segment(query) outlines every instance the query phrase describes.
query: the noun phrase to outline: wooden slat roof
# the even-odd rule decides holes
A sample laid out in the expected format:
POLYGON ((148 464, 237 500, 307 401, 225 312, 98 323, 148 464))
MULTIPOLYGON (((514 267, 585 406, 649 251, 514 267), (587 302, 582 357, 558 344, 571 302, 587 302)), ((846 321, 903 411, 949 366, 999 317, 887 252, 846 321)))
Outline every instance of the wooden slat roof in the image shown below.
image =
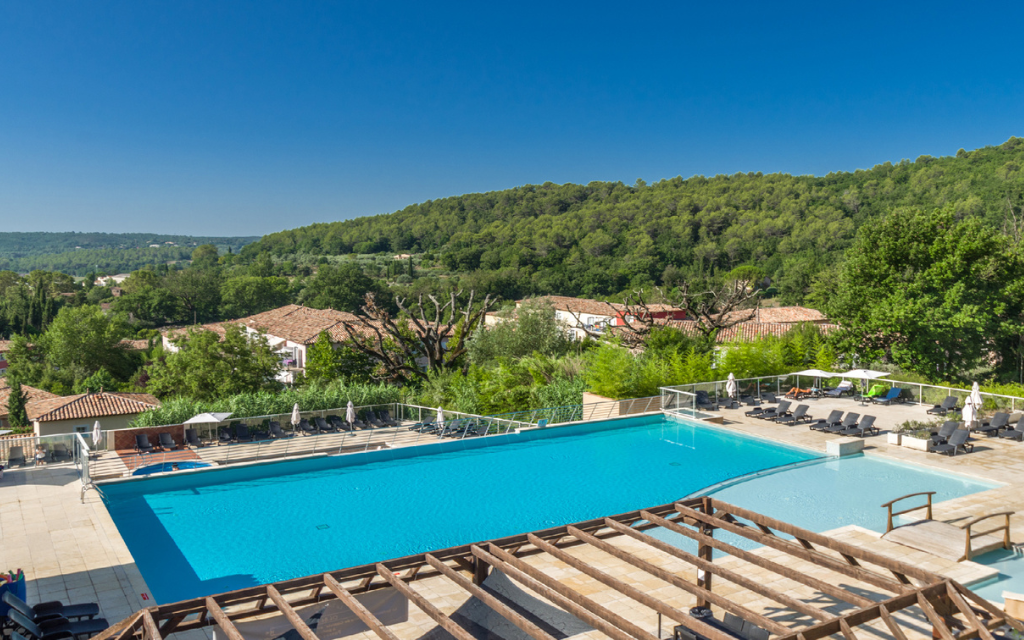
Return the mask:
POLYGON ((957 583, 923 569, 712 498, 697 498, 560 527, 467 545, 150 608, 140 612, 98 636, 98 640, 119 639, 162 640, 175 633, 216 625, 232 640, 243 640, 234 623, 270 615, 283 615, 303 640, 317 637, 294 609, 326 600, 341 599, 381 640, 396 640, 400 635, 355 600, 357 594, 388 588, 396 590, 434 624, 459 640, 479 640, 481 629, 447 613, 452 591, 479 602, 535 640, 554 640, 544 626, 485 585, 488 574, 497 570, 515 583, 613 640, 658 640, 652 630, 609 603, 625 599, 711 640, 736 640, 731 634, 690 614, 689 605, 709 606, 720 620, 724 611, 771 633, 776 640, 814 640, 835 634, 853 640, 882 636, 904 640, 931 635, 948 640, 993 639, 992 630, 1008 625, 1024 633, 1024 625, 957 583), (696 555, 666 543, 648 532, 657 527, 697 542, 696 555), (754 551, 742 549, 714 536, 720 530, 764 546, 754 551), (412 583, 427 579, 445 581, 446 587, 413 588, 412 583))

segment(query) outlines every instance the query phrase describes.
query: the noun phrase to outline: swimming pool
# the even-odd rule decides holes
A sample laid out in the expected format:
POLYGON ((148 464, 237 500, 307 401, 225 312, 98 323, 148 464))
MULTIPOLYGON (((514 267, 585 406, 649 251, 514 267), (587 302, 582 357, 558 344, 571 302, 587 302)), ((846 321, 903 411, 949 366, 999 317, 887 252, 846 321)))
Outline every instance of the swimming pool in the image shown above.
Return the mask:
POLYGON ((134 476, 143 476, 182 470, 198 469, 211 467, 212 465, 208 463, 189 461, 181 461, 179 462, 167 462, 144 466, 137 469, 131 474, 134 476))
MULTIPOLYGON (((157 602, 164 603, 558 525, 665 503, 722 481, 753 472, 821 458, 820 454, 674 418, 648 416, 361 454, 306 459, 106 484, 102 486, 105 503, 157 602)), ((817 471, 766 491, 799 494, 818 482, 827 466, 811 464, 817 471)), ((950 484, 948 497, 985 489, 986 484, 950 484)), ((758 479, 781 477, 802 470, 797 468, 758 479)), ((875 511, 883 500, 876 492, 870 500, 875 511)), ((840 470, 850 466, 846 460, 828 462, 840 470)), ((907 467, 901 478, 915 477, 913 468, 907 467)), ((724 494, 718 497, 744 504, 744 500, 724 494)), ((887 463, 880 462, 869 471, 877 474, 887 463)), ((776 515, 758 503, 754 508, 776 515)), ((851 488, 870 489, 870 483, 851 488)))

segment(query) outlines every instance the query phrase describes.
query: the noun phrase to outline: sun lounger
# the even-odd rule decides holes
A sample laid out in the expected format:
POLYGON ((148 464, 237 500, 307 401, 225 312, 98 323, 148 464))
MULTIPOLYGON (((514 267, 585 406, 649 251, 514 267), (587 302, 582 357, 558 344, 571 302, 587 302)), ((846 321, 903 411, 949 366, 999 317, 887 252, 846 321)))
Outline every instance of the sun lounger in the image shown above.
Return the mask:
POLYGON ((708 392, 703 390, 699 390, 695 392, 695 403, 696 407, 714 411, 718 410, 718 405, 710 399, 708 392))
POLYGON ((893 387, 888 390, 884 396, 876 397, 871 398, 872 402, 884 405, 889 405, 897 401, 900 397, 903 390, 898 387, 893 387))
POLYGON ((204 445, 199 437, 197 430, 193 428, 188 428, 190 429, 186 429, 185 434, 186 445, 192 447, 199 448, 204 445))
POLYGON ((172 450, 177 448, 177 445, 173 439, 170 433, 163 432, 159 434, 159 445, 162 449, 167 450, 172 450))
POLYGON ((806 414, 809 409, 808 405, 801 404, 797 406, 793 412, 790 415, 777 418, 776 421, 781 424, 795 424, 802 420, 809 420, 812 418, 806 414))
POLYGON ((953 420, 944 422, 937 434, 931 435, 931 441, 935 444, 944 444, 948 439, 959 427, 959 422, 953 420))
POLYGON ((809 424, 809 428, 812 430, 826 431, 832 425, 841 423, 843 414, 843 411, 839 410, 832 410, 827 418, 815 420, 809 424))
POLYGON ((237 425, 235 428, 235 438, 237 442, 252 442, 254 438, 249 429, 248 425, 243 423, 237 425))
POLYGON ((1013 428, 1008 428, 999 435, 1000 438, 1009 439, 1020 441, 1024 440, 1024 415, 1018 421, 1013 428))
POLYGON ((13 467, 15 464, 23 468, 26 464, 26 459, 24 454, 24 450, 22 446, 12 446, 8 453, 8 467, 13 467))
POLYGON ((292 437, 293 434, 284 432, 279 422, 275 421, 270 421, 269 426, 269 434, 272 439, 283 439, 292 437))
POLYGON ((225 427, 221 427, 218 434, 219 443, 231 443, 234 439, 232 434, 229 428, 225 427))
POLYGON ((99 606, 94 603, 88 603, 73 605, 65 605, 58 601, 46 602, 31 606, 8 590, 3 595, 3 602, 12 608, 20 612, 28 618, 37 623, 43 621, 62 617, 69 620, 90 619, 95 618, 99 613, 99 606))
POLYGON ((379 428, 387 426, 383 421, 379 420, 373 411, 368 409, 365 414, 366 421, 374 427, 379 428))
POLYGON ((350 431, 355 428, 352 427, 341 418, 336 415, 332 414, 325 417, 328 423, 333 425, 338 431, 350 431))
POLYGON ((992 436, 997 435, 1000 430, 1006 428, 1009 423, 1009 414, 1004 412, 996 412, 993 416, 991 420, 983 422, 972 431, 992 436))
POLYGON ((956 406, 958 401, 956 397, 952 396, 947 396, 940 405, 935 405, 925 412, 929 414, 945 415, 950 412, 959 412, 956 406))
POLYGON ((781 401, 776 407, 768 409, 761 413, 756 415, 756 417, 769 420, 789 414, 789 407, 791 406, 791 402, 787 401, 781 401))
POLYGON ((845 430, 857 426, 860 418, 860 413, 848 412, 842 422, 831 426, 826 431, 830 433, 840 433, 845 430))
POLYGON ((835 388, 824 393, 824 396, 837 398, 845 394, 853 394, 853 383, 847 380, 844 380, 835 388))
POLYGON ((54 640, 71 637, 90 637, 107 629, 109 625, 105 619, 97 618, 72 622, 64 618, 54 618, 38 623, 33 621, 16 609, 12 608, 8 612, 7 616, 14 628, 15 632, 22 632, 28 639, 43 640, 54 640))
POLYGON ((153 451, 154 447, 149 441, 147 434, 136 434, 136 451, 140 453, 148 453, 153 451))
POLYGON ((295 427, 295 431, 303 433, 309 435, 314 435, 318 432, 315 427, 311 425, 307 419, 300 419, 299 425, 292 425, 295 427))
POLYGON ((937 453, 947 453, 952 456, 956 454, 960 449, 967 453, 973 451, 973 444, 967 442, 970 434, 967 429, 957 429, 949 438, 946 443, 933 446, 933 451, 937 453))
POLYGON ((754 406, 753 408, 745 412, 745 415, 751 417, 758 417, 762 414, 768 410, 764 407, 760 406, 754 406))
POLYGON ((851 436, 864 437, 871 434, 873 432, 878 433, 879 429, 873 425, 876 418, 873 416, 863 416, 860 420, 857 425, 841 431, 840 434, 846 436, 851 436))
POLYGON ((318 416, 314 417, 314 421, 317 427, 321 433, 327 433, 336 432, 336 428, 333 424, 329 423, 323 418, 318 416))
POLYGON ((387 409, 384 409, 377 412, 378 418, 388 426, 398 426, 399 422, 393 419, 387 409))

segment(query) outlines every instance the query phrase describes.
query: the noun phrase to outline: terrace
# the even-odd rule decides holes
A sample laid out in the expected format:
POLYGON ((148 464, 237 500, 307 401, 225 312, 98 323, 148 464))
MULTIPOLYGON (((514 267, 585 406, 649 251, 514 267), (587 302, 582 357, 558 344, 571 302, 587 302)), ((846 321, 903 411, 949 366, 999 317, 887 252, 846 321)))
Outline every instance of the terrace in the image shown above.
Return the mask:
MULTIPOLYGON (((148 588, 96 491, 81 493, 81 459, 9 471, 0 486, 0 566, 23 567, 30 576, 29 600, 97 601, 111 622, 132 616, 132 626, 118 631, 156 638, 141 610, 152 603, 148 588)), ((1009 509, 1024 514, 1024 444, 979 437, 974 454, 946 457, 892 445, 884 436, 865 439, 865 454, 999 482, 1006 486, 935 504, 935 519, 956 522, 992 511, 1009 509)), ((399 427, 291 438, 289 443, 244 443, 205 447, 196 453, 217 464, 285 456, 343 453, 444 441, 409 430, 436 409, 392 407, 392 415, 403 417, 399 427), (273 446, 295 447, 281 452, 273 446)), ((658 626, 658 611, 599 580, 557 554, 537 550, 530 542, 521 549, 503 545, 507 552, 621 616, 651 635, 658 626)), ((697 601, 693 593, 648 576, 635 583, 636 566, 572 534, 550 545, 680 612, 697 601)), ((902 559, 939 576, 949 602, 949 585, 968 584, 987 574, 981 564, 949 562, 878 538, 877 534, 855 527, 826 532, 827 538, 892 559, 902 559)), ((416 579, 409 586, 425 596, 436 609, 464 624, 466 612, 487 605, 422 556, 417 571, 395 568, 416 579)), ((716 412, 725 429, 822 452, 835 436, 811 431, 804 425, 786 426, 745 416, 743 410, 722 409, 716 412)), ((649 411, 661 405, 658 399, 524 413, 494 418, 508 423, 499 435, 525 429, 543 419, 556 423, 649 411)), ((804 399, 816 418, 836 409, 876 415, 883 434, 901 421, 924 418, 926 405, 862 406, 855 398, 804 399)), ((614 537, 612 544, 695 583, 697 567, 640 544, 625 533, 577 526, 582 532, 614 537)), ((779 613, 778 602, 718 580, 712 591, 795 629, 796 620, 808 621, 806 612, 779 613)), ((438 618, 414 605, 405 623, 388 628, 397 638, 416 638, 439 625, 438 618)), ((932 621, 919 604, 901 614, 901 629, 906 639, 931 635, 932 621)), ((716 557, 713 563, 771 585, 780 579, 751 566, 748 558, 716 557)), ((869 587, 835 575, 831 567, 809 567, 799 562, 806 575, 824 581, 848 580, 856 594, 869 587)), ((203 624, 161 634, 177 637, 209 637, 215 609, 209 608, 203 624)), ((309 602, 309 588, 304 591, 284 584, 279 593, 288 606, 297 607, 309 602)), ((854 637, 876 634, 901 638, 880 617, 865 626, 866 634, 853 629, 854 637)), ((790 584, 778 592, 810 603, 821 598, 790 584)), ((951 629, 958 637, 987 636, 979 628, 972 631, 970 615, 956 614, 967 630, 951 629)), ((232 619, 242 602, 218 596, 213 600, 232 619)), ((1024 515, 1012 517, 1013 543, 1024 542, 1024 515)), ((440 552, 434 556, 456 573, 469 567, 440 552)), ((124 458, 113 451, 103 451, 100 459, 84 462, 96 473, 101 461, 115 455, 128 471, 124 458)), ((339 584, 358 596, 369 573, 353 583, 338 578, 339 584)), ((758 557, 779 560, 786 550, 762 548, 752 552, 758 557)), ((970 601, 976 617, 996 616, 976 601, 970 601)), ((1014 410, 1021 399, 987 399, 1014 410)), ((662 615, 662 638, 678 620, 662 615)), ((832 616, 847 610, 831 600, 825 612, 832 616)), ((165 607, 148 610, 163 628, 165 607)), ((613 636, 593 624, 586 637, 613 636)), ((763 381, 786 390, 783 377, 763 381)), ((384 585, 379 577, 368 584, 367 593, 384 585)), ((268 605, 262 616, 286 607, 268 605)), ((937 396, 948 393, 940 389, 923 393, 937 396)), ((485 552, 497 557, 487 545, 477 545, 485 552)), ((643 524, 622 519, 629 528, 643 524)), ((331 598, 329 587, 317 597, 331 598)), ((305 412, 307 417, 333 412, 305 412)), ((535 592, 543 601, 562 605, 535 592)), ((473 549, 462 556, 472 562, 473 549)), ((895 487, 892 498, 903 493, 895 487)))

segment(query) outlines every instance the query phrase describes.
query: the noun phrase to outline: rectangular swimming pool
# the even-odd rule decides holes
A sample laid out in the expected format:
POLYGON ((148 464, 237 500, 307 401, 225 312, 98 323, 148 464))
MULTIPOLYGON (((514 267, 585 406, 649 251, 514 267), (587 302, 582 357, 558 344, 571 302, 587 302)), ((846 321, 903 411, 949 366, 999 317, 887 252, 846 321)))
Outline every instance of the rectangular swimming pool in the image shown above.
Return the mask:
MULTIPOLYGON (((679 419, 647 416, 419 447, 273 463, 105 484, 101 487, 107 507, 159 604, 563 524, 665 503, 727 479, 762 470, 818 458, 818 454, 679 419)), ((960 496, 990 487, 981 483, 953 483, 948 492, 960 496)), ((788 499, 797 500, 801 487, 790 486, 788 499)))

